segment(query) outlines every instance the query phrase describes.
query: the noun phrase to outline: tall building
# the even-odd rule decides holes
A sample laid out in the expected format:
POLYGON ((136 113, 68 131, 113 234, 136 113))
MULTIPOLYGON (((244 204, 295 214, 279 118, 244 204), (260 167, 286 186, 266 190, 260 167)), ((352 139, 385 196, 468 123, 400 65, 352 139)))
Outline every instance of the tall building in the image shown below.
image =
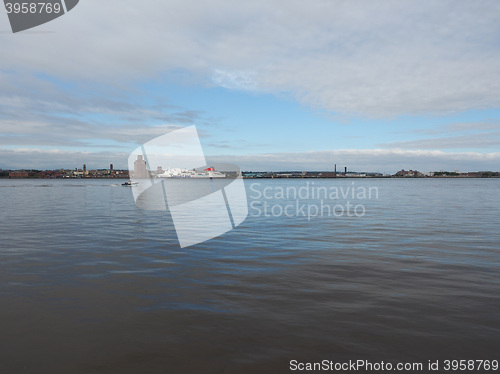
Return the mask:
POLYGON ((144 160, 142 155, 138 155, 136 160, 134 162, 134 168, 133 177, 138 179, 149 178, 149 174, 146 165, 146 161, 144 160))

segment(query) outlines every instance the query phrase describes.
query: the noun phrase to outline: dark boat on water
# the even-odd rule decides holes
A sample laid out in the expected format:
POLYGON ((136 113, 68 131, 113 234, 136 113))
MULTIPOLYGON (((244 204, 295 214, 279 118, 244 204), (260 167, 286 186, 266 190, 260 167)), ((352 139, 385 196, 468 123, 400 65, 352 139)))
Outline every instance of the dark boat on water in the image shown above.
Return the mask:
POLYGON ((122 182, 122 186, 131 186, 139 184, 137 183, 139 182, 135 182, 131 180, 128 181, 123 183, 122 182))

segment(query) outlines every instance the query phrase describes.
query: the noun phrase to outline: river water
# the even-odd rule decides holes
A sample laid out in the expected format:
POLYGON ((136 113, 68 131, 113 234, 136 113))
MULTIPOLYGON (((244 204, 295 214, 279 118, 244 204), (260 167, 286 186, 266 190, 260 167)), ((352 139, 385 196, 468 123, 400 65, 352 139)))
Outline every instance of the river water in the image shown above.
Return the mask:
POLYGON ((237 228, 221 236, 187 248, 180 248, 170 216, 163 212, 137 209, 129 187, 121 187, 121 180, 0 180, 0 373, 290 373, 290 361, 303 362, 363 360, 374 362, 422 362, 451 359, 500 359, 500 245, 500 179, 291 179, 245 180, 250 216, 237 228))

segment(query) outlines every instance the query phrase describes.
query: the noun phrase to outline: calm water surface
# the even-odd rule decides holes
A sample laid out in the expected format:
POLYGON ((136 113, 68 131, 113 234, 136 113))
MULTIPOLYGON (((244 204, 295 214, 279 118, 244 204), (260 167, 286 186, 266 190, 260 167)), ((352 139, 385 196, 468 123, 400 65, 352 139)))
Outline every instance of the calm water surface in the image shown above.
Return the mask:
MULTIPOLYGON (((168 215, 157 211, 142 211, 135 207, 130 189, 119 185, 122 181, 94 180, 0 180, 0 373, 288 373, 290 360, 307 361, 329 360, 341 362, 351 359, 399 362, 425 362, 437 359, 500 359, 500 229, 500 179, 366 179, 362 180, 314 180, 316 188, 378 188, 378 198, 355 199, 351 196, 327 199, 326 203, 342 205, 348 201, 364 207, 364 216, 342 216, 305 217, 298 214, 267 216, 257 213, 266 201, 271 207, 297 203, 292 196, 275 196, 280 187, 298 190, 312 180, 245 180, 251 205, 250 216, 235 230, 201 244, 181 250, 168 215), (257 195, 267 187, 267 198, 257 195)), ((307 196, 298 203, 318 206, 320 201, 307 196)))

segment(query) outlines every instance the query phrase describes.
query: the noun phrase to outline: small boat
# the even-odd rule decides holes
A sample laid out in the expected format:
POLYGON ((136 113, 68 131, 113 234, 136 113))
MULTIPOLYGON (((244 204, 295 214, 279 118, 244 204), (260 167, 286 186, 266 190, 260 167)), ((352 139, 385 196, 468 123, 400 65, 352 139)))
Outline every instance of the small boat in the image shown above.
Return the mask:
POLYGON ((123 183, 122 182, 122 186, 131 186, 139 184, 137 183, 139 182, 135 182, 131 180, 128 181, 123 183))

